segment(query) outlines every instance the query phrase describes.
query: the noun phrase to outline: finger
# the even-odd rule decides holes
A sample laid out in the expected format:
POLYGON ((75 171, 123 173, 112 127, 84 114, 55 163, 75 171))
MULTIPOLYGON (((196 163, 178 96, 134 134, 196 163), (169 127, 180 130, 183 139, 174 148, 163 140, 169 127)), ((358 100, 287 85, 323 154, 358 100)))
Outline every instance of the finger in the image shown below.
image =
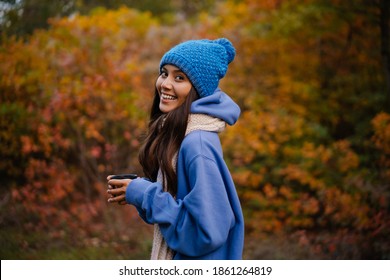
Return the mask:
POLYGON ((125 193, 126 191, 126 187, 122 186, 117 186, 119 187, 115 187, 111 189, 109 189, 108 188, 107 193, 116 195, 120 195, 125 193))
POLYGON ((107 201, 110 203, 113 203, 118 202, 117 197, 113 196, 114 197, 110 197, 107 201))
POLYGON ((129 181, 129 179, 112 179, 108 181, 108 184, 111 185, 119 186, 127 184, 125 185, 127 185, 129 181))
POLYGON ((120 205, 127 205, 127 201, 125 200, 123 200, 117 203, 120 205))
POLYGON ((125 200, 125 196, 123 195, 118 195, 120 196, 116 196, 112 198, 109 198, 108 201, 109 203, 113 203, 117 202, 119 203, 121 201, 125 200))
POLYGON ((113 175, 108 175, 106 179, 109 181, 112 176, 115 176, 113 175))
POLYGON ((110 185, 111 184, 107 185, 107 191, 110 190, 116 190, 121 188, 125 185, 112 185, 114 184, 110 185))

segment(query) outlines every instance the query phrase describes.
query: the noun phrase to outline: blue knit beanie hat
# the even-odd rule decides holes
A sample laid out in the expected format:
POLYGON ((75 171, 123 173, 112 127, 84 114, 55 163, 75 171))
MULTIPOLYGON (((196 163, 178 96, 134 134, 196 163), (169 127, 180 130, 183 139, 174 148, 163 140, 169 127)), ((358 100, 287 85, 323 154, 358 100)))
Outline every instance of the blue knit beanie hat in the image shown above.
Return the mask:
POLYGON ((211 95, 218 86, 219 80, 225 76, 229 63, 232 62, 236 54, 235 49, 230 41, 224 38, 213 40, 190 40, 177 45, 166 53, 165 53, 160 62, 160 69, 167 64, 171 64, 182 70, 187 76, 198 93, 200 97, 205 97, 211 95))

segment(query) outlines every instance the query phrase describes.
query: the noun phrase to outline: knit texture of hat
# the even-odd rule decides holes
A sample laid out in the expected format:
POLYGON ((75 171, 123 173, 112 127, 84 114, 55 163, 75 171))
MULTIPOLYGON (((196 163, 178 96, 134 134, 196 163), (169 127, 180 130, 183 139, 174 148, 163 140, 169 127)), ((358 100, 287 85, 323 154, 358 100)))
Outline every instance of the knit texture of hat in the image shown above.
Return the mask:
POLYGON ((177 45, 166 53, 165 53, 160 62, 160 69, 167 64, 171 64, 177 67, 185 73, 198 93, 201 98, 212 94, 218 86, 220 79, 224 77, 228 68, 228 64, 233 61, 236 53, 232 44, 226 37, 214 40, 190 40, 177 45))

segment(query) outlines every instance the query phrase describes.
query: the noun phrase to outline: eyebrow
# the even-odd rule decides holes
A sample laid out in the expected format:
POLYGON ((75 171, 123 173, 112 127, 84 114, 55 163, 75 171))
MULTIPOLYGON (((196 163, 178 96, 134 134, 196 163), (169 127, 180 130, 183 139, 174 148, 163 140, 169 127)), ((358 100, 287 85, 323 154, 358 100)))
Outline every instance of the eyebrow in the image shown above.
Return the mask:
MULTIPOLYGON (((185 73, 181 70, 179 69, 175 70, 177 69, 173 70, 172 72, 177 73, 181 73, 185 75, 185 73)), ((160 69, 167 71, 169 70, 164 66, 160 69)))

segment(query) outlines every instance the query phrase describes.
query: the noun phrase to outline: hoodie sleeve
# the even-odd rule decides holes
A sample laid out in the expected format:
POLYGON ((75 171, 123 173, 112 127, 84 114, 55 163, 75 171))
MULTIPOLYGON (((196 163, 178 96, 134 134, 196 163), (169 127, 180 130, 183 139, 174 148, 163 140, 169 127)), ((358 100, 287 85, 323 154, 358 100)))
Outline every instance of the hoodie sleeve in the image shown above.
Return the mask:
POLYGON ((142 179, 138 179, 131 182, 126 193, 126 198, 127 202, 136 206, 142 214, 143 219, 149 223, 158 223, 166 241, 169 247, 182 254, 192 257, 198 257, 211 252, 223 245, 226 241, 230 230, 233 226, 235 221, 234 214, 226 191, 223 177, 219 169, 218 163, 212 158, 199 154, 193 158, 185 167, 187 174, 192 174, 188 178, 188 185, 190 189, 187 195, 180 199, 175 199, 168 193, 162 191, 162 187, 160 183, 152 183, 142 179))

